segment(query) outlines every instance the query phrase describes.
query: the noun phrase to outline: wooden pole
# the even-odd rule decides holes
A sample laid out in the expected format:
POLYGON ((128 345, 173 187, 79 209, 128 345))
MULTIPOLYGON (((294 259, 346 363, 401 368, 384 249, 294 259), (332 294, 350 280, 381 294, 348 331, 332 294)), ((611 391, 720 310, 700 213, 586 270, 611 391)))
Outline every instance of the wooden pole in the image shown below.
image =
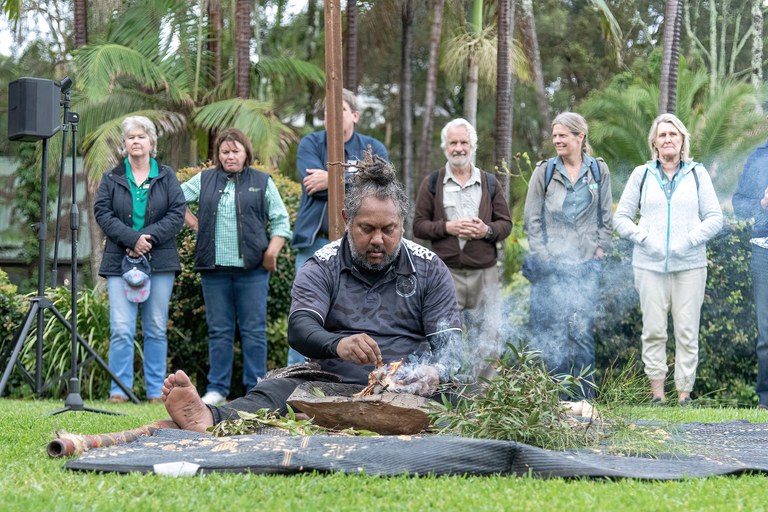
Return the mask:
POLYGON ((325 42, 325 62, 326 84, 325 88, 326 110, 327 151, 328 157, 327 169, 329 173, 328 182, 328 191, 329 239, 334 240, 342 237, 344 232, 344 223, 341 214, 344 202, 344 168, 342 164, 344 160, 342 114, 342 86, 343 82, 342 59, 341 0, 326 0, 324 4, 325 42))

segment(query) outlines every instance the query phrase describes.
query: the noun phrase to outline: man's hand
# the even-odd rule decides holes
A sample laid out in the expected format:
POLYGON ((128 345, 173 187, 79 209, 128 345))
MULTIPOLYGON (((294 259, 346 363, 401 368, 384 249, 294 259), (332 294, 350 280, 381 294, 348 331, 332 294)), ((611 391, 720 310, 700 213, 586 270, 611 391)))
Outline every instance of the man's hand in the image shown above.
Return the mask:
POLYGON ((131 256, 134 257, 144 255, 150 252, 153 247, 151 241, 151 236, 147 234, 142 234, 137 241, 132 251, 138 256, 131 256))
POLYGON ((376 341, 364 333, 359 333, 341 339, 337 345, 336 350, 337 354, 341 359, 361 365, 372 364, 376 366, 382 365, 383 361, 380 349, 376 341))
POLYGON ((465 218, 446 222, 446 230, 448 234, 461 238, 469 240, 483 239, 488 231, 488 225, 484 223, 481 219, 475 217, 473 218, 465 218))
POLYGON ((474 216, 473 218, 467 219, 468 223, 467 231, 468 233, 468 238, 473 239, 483 239, 488 232, 488 225, 479 218, 474 216))
POLYGON ((328 189, 328 172, 322 169, 307 169, 308 176, 303 179, 303 183, 308 195, 313 195, 318 192, 328 189))
POLYGON ((433 394, 440 383, 440 377, 438 369, 434 366, 426 365, 417 366, 403 376, 396 372, 394 376, 398 378, 394 386, 390 386, 390 390, 394 391, 398 388, 408 388, 408 392, 423 396, 429 396, 433 394))

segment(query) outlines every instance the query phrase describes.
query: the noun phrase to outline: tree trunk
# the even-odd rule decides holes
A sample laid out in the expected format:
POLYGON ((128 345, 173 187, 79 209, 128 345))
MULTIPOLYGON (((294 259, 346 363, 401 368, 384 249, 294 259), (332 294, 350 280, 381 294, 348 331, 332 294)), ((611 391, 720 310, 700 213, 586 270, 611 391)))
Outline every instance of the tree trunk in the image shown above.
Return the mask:
POLYGON ((85 206, 88 217, 88 223, 90 239, 90 263, 91 275, 94 287, 98 287, 102 289, 106 289, 106 281, 99 278, 98 272, 103 256, 103 251, 105 243, 105 236, 95 218, 94 209, 95 199, 99 184, 98 180, 92 178, 88 169, 86 167, 85 171, 86 181, 85 206))
MULTIPOLYGON (((479 76, 479 62, 474 50, 471 50, 468 57, 467 64, 467 72, 465 80, 464 107, 464 118, 475 127, 476 125, 476 120, 478 96, 479 76)), ((483 0, 473 0, 471 19, 468 27, 469 31, 475 38, 479 37, 482 30, 483 22, 483 0)))
MULTIPOLYGON (((513 41, 514 19, 514 0, 497 0, 497 16, 498 20, 497 35, 497 79, 496 102, 495 141, 495 171, 502 170, 508 170, 511 164, 512 152, 512 132, 514 93, 514 79, 511 72, 511 46, 513 41)), ((504 242, 498 244, 497 258, 499 265, 500 279, 503 275, 506 259, 504 242)), ((504 172, 501 177, 502 188, 507 195, 507 199, 511 207, 512 197, 510 186, 510 176, 508 172, 504 172)))
POLYGON ((710 95, 714 94, 718 81, 717 35, 717 10, 715 2, 711 1, 709 4, 710 24, 709 22, 710 34, 710 72, 709 89, 710 95))
POLYGON ((355 0, 347 0, 346 17, 347 24, 346 45, 345 59, 346 63, 344 78, 344 87, 353 92, 357 93, 358 81, 357 76, 358 72, 357 57, 358 52, 357 43, 357 6, 355 0))
POLYGON ((235 25, 235 53, 236 57, 235 84, 236 93, 237 97, 245 99, 250 98, 250 82, 249 77, 250 65, 249 56, 250 52, 251 30, 250 26, 251 14, 251 4, 249 0, 236 0, 235 25))
POLYGON ((88 41, 88 26, 87 19, 88 17, 87 0, 74 0, 73 4, 74 18, 74 36, 75 48, 79 48, 86 45, 88 41))
POLYGON ((211 56, 211 71, 212 89, 221 84, 221 35, 222 23, 221 4, 220 0, 210 0, 208 4, 208 15, 209 35, 207 43, 208 50, 211 56))
MULTIPOLYGON (((521 5, 521 17, 519 21, 520 34, 525 55, 532 71, 532 78, 535 88, 537 104, 541 124, 540 129, 540 135, 541 139, 538 143, 539 150, 543 145, 544 141, 548 140, 550 135, 550 126, 551 120, 548 101, 545 90, 542 66, 533 10, 532 0, 522 0, 521 5)), ((514 12, 510 15, 514 18, 514 12)))
POLYGON ((659 113, 674 113, 676 106, 676 93, 680 38, 680 32, 682 13, 682 3, 678 0, 666 0, 665 13, 664 43, 662 55, 662 62, 660 86, 660 96, 659 113))
POLYGON ((752 40, 751 63, 751 83, 756 89, 762 85, 763 79, 762 61, 763 59, 763 23, 762 0, 753 0, 751 15, 752 15, 752 40))
MULTIPOLYGON (((86 180, 85 195, 85 208, 88 219, 88 227, 90 242, 89 252, 90 254, 90 267, 92 279, 94 285, 98 284, 98 271, 101 261, 104 236, 95 218, 93 207, 98 183, 91 183, 89 179, 89 174, 88 169, 84 169, 83 174, 86 180)), ((80 48, 88 44, 88 8, 86 0, 74 0, 73 4, 74 24, 74 38, 75 48, 80 48)))
MULTIPOLYGON (((511 49, 514 11, 512 6, 513 0, 497 0, 497 9, 498 26, 497 35, 498 39, 497 48, 497 79, 496 102, 495 141, 495 165, 498 170, 508 169, 510 164, 512 151, 513 83, 510 62, 510 53, 511 49)), ((504 186, 504 190, 509 190, 509 174, 504 173, 502 179, 504 186)))
MULTIPOLYGON (((306 45, 306 54, 307 62, 312 62, 316 53, 317 41, 316 43, 317 25, 317 0, 309 0, 307 14, 306 45)), ((308 89, 308 102, 305 111, 305 124, 311 127, 314 125, 314 117, 315 103, 318 87, 309 82, 308 89)))
POLYGON ((400 106, 401 110, 401 163, 404 187, 409 200, 413 200, 414 196, 413 171, 413 151, 412 146, 413 128, 412 70, 412 56, 414 11, 413 0, 403 0, 402 9, 401 84, 400 106))
POLYGON ((434 0, 434 10, 430 41, 429 58, 425 89, 425 98, 422 128, 418 154, 418 174, 415 178, 416 187, 431 169, 432 141, 434 129, 434 114, 436 102, 436 97, 439 51, 441 38, 442 22, 445 0, 434 0))

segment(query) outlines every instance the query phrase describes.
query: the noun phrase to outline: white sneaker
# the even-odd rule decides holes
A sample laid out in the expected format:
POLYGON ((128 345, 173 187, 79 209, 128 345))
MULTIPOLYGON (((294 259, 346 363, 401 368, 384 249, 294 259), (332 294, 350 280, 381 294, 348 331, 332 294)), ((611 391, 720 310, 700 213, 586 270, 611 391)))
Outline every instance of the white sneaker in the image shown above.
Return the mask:
POLYGON ((209 391, 202 397, 202 401, 207 405, 219 405, 225 402, 227 397, 216 391, 209 391))

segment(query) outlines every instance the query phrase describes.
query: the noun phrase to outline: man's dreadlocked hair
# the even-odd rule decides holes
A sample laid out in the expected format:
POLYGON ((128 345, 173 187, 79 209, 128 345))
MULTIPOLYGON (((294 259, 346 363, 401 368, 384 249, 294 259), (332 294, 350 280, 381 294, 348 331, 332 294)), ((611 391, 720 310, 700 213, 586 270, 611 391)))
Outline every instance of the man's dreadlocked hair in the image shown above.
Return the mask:
POLYGON ((394 165, 378 156, 372 156, 372 151, 368 150, 364 152, 364 160, 356 162, 357 171, 350 177, 346 193, 344 206, 348 221, 354 219, 360 208, 363 199, 370 196, 383 200, 392 200, 398 209, 401 221, 405 222, 409 209, 409 202, 402 184, 397 180, 394 165))

